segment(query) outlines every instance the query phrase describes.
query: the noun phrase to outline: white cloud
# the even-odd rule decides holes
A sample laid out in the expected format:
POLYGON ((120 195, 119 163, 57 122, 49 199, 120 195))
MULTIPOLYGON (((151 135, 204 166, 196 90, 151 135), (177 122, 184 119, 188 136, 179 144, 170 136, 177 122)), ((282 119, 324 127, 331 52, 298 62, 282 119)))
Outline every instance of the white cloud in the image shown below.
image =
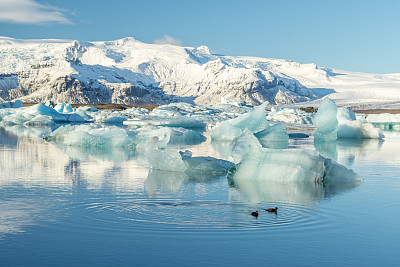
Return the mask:
POLYGON ((182 46, 182 41, 173 37, 166 35, 165 35, 160 39, 156 39, 152 42, 155 44, 170 44, 180 46, 182 46))
POLYGON ((0 0, 0 22, 14 23, 27 24, 41 24, 50 23, 73 24, 66 16, 66 11, 62 9, 53 6, 40 4, 34 0, 0 0))

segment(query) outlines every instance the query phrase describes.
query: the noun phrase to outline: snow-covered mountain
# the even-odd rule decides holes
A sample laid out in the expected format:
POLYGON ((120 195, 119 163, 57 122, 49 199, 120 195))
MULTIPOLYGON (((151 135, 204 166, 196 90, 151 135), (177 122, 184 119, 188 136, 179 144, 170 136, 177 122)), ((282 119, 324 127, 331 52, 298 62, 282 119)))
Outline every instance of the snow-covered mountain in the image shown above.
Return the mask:
POLYGON ((246 57, 223 56, 211 54, 206 45, 196 48, 176 46, 167 44, 146 44, 131 38, 102 42, 87 42, 64 40, 20 40, 0 36, 0 100, 11 100, 17 98, 27 102, 42 102, 48 99, 58 102, 79 103, 163 104, 176 101, 192 102, 199 104, 219 104, 222 97, 231 100, 251 104, 259 104, 265 101, 275 104, 288 104, 315 100, 328 94, 340 103, 354 104, 370 102, 377 103, 400 102, 400 74, 379 75, 347 72, 318 67, 314 64, 302 64, 286 60, 246 57))

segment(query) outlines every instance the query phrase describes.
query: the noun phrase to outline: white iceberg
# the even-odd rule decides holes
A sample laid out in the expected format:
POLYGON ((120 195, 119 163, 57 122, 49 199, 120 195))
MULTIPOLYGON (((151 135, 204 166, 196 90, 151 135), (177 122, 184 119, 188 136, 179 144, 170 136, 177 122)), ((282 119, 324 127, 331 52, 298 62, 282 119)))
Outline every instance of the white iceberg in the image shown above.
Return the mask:
POLYGON ((313 124, 312 119, 314 115, 301 110, 288 108, 281 109, 273 107, 272 107, 270 112, 268 113, 266 118, 271 121, 299 124, 313 124))
POLYGON ((353 111, 349 109, 345 108, 339 108, 337 112, 338 128, 337 134, 338 138, 357 139, 381 139, 385 137, 381 129, 377 128, 371 123, 367 122, 365 119, 361 118, 357 119, 353 111))
POLYGON ((233 150, 233 157, 241 161, 230 170, 230 176, 233 181, 242 180, 258 180, 288 182, 304 182, 314 184, 326 182, 331 180, 346 179, 361 181, 360 177, 352 171, 319 155, 317 151, 293 149, 277 149, 263 148, 254 135, 250 131, 245 130, 240 138, 236 140, 233 150))

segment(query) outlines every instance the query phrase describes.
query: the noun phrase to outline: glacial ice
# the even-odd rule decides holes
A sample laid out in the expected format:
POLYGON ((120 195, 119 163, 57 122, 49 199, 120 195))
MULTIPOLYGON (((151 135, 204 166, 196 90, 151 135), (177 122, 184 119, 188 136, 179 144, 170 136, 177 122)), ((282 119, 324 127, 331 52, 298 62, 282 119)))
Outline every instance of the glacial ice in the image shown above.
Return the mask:
POLYGON ((19 108, 23 107, 23 104, 21 100, 12 100, 14 101, 9 101, 1 102, 0 105, 0 109, 7 108, 19 108))
POLYGON ((232 157, 239 163, 230 170, 229 177, 232 181, 243 180, 258 180, 288 182, 303 182, 315 184, 322 183, 330 180, 345 179, 355 180, 359 181, 361 178, 352 171, 321 156, 316 151, 295 149, 277 149, 263 148, 254 135, 250 131, 245 130, 240 138, 236 139, 232 152, 232 157), (340 173, 337 177, 334 173, 340 173))
POLYGON ((123 124, 128 126, 131 127, 140 127, 153 125, 154 126, 164 126, 173 127, 194 128, 205 128, 206 124, 200 120, 187 118, 183 117, 185 118, 181 118, 149 119, 140 120, 138 119, 133 119, 124 121, 123 124))
POLYGON ((313 122, 317 128, 314 134, 314 139, 316 142, 333 141, 337 140, 338 121, 337 120, 337 107, 334 101, 328 98, 327 98, 322 101, 318 110, 314 117, 313 122))
POLYGON ((370 114, 366 115, 366 121, 373 123, 400 123, 400 114, 394 114, 385 113, 381 114, 370 114))
POLYGON ((134 134, 122 128, 114 126, 103 127, 99 125, 95 124, 84 124, 80 125, 65 125, 58 128, 45 138, 48 141, 69 146, 96 147, 128 147, 134 146, 133 139, 134 134))
POLYGON ((187 150, 182 152, 168 148, 166 149, 159 149, 157 145, 158 138, 153 138, 147 144, 145 154, 148 160, 149 165, 151 169, 174 172, 184 173, 189 176, 216 175, 226 175, 228 169, 232 167, 234 164, 228 161, 211 157, 192 157, 192 153, 187 150))
POLYGON ((352 110, 345 108, 337 108, 335 103, 329 99, 325 99, 321 104, 314 118, 314 123, 317 128, 314 135, 314 140, 317 142, 330 141, 334 141, 337 139, 380 139, 384 138, 383 132, 372 124, 367 122, 364 118, 357 118, 352 110))
POLYGON ((290 123, 301 124, 312 124, 312 120, 313 114, 310 114, 301 110, 288 108, 281 109, 273 107, 272 107, 270 112, 267 115, 267 119, 273 121, 290 123))
POLYGON ((372 123, 368 123, 365 119, 362 118, 356 119, 354 112, 349 109, 345 108, 339 108, 337 113, 338 125, 338 130, 337 134, 338 138, 361 139, 381 139, 385 137, 381 129, 375 127, 372 123))
POLYGON ((282 124, 274 124, 276 125, 269 126, 265 129, 262 131, 258 132, 254 134, 257 138, 263 147, 281 149, 287 148, 289 143, 289 136, 285 128, 282 124))

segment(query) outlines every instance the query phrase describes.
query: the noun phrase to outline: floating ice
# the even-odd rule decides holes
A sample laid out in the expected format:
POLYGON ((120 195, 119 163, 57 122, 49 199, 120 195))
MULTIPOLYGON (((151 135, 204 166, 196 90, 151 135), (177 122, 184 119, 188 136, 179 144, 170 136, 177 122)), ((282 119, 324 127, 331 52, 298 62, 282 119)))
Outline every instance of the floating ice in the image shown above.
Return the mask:
POLYGON ((7 108, 19 108, 23 107, 23 104, 21 100, 14 100, 12 101, 8 101, 0 103, 0 109, 7 108))
POLYGON ((366 115, 366 121, 373 123, 400 123, 400 114, 394 114, 385 113, 381 114, 370 114, 366 115))
POLYGON ((74 111, 71 105, 72 104, 58 103, 57 104, 54 108, 57 112, 62 113, 70 113, 74 111))
POLYGON ((257 107, 252 111, 246 114, 240 116, 236 118, 221 122, 214 127, 212 131, 211 136, 213 140, 226 141, 231 141, 236 138, 241 134, 244 129, 247 129, 255 133, 265 130, 269 125, 265 115, 265 108, 268 103, 267 102, 257 107))
POLYGON ((131 127, 140 127, 153 125, 154 126, 164 126, 173 127, 194 128, 205 128, 206 124, 200 120, 187 118, 168 118, 170 119, 164 118, 166 119, 145 119, 141 120, 137 119, 124 121, 123 124, 128 126, 131 127))
POLYGON ((322 183, 328 180, 337 180, 339 176, 344 176, 340 179, 360 180, 360 177, 352 171, 321 156, 315 151, 292 149, 277 149, 263 148, 254 135, 250 131, 245 130, 240 138, 235 141, 235 145, 233 149, 232 156, 241 161, 231 169, 229 177, 234 181, 241 180, 260 180, 269 181, 292 182, 322 183))
POLYGON ((277 148, 283 149, 288 147, 289 141, 289 136, 285 128, 282 124, 277 124, 270 126, 265 129, 261 132, 255 133, 255 135, 263 147, 274 148, 279 149, 277 148))
POLYGON ((318 142, 328 141, 333 141, 337 140, 337 131, 338 127, 337 114, 337 107, 334 101, 327 98, 322 101, 318 110, 314 117, 313 122, 317 129, 314 134, 314 140, 318 142))
POLYGON ((314 135, 314 139, 316 142, 327 141, 333 141, 338 138, 343 139, 345 138, 350 139, 382 139, 384 136, 382 131, 366 121, 362 118, 356 119, 354 112, 346 108, 337 108, 335 103, 329 99, 325 99, 321 104, 314 118, 314 124, 318 127, 314 135))
POLYGON ((121 147, 134 148, 134 142, 133 142, 135 134, 125 129, 119 127, 113 126, 103 127, 99 125, 93 124, 84 124, 82 125, 68 125, 62 126, 57 129, 45 138, 48 141, 60 144, 64 144, 70 146, 95 147, 121 147))
POLYGON ((359 139, 383 139, 384 135, 381 129, 377 128, 371 123, 369 123, 362 118, 356 119, 354 112, 349 109, 345 108, 339 108, 337 114, 338 126, 338 130, 337 134, 338 138, 359 139))
POLYGON ((310 114, 301 110, 287 108, 281 109, 272 107, 270 112, 268 113, 267 118, 269 120, 273 121, 290 123, 301 124, 312 124, 312 118, 315 114, 310 114))
POLYGON ((160 150, 157 145, 158 139, 154 138, 147 143, 145 154, 148 160, 150 168, 153 169, 167 171, 184 173, 189 176, 204 175, 226 175, 228 169, 232 167, 234 163, 220 159, 209 157, 192 157, 192 153, 189 151, 181 152, 171 149, 160 150))

